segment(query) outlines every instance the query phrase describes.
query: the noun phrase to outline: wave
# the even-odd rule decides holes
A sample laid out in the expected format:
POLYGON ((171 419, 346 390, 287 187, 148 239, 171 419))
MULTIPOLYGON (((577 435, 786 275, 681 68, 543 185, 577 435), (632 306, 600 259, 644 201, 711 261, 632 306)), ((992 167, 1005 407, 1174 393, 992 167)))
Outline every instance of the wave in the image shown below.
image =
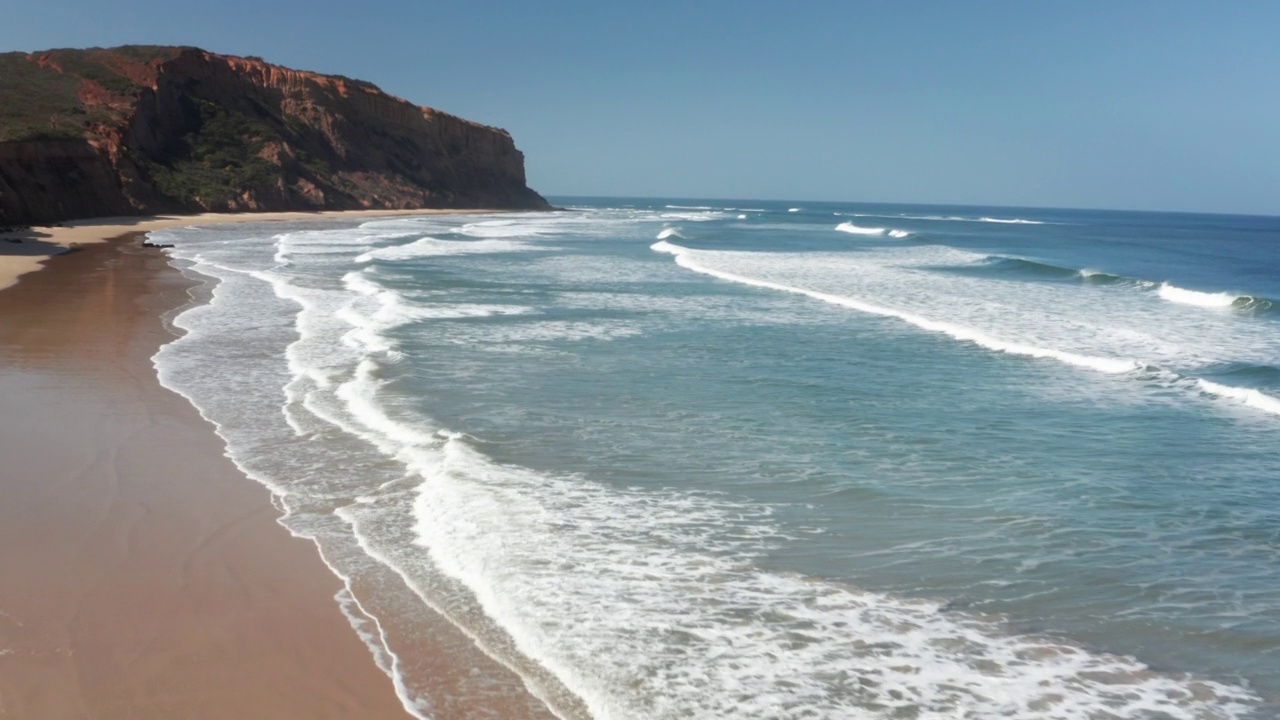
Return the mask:
POLYGON ((384 247, 366 252, 356 257, 355 262, 365 263, 377 260, 392 261, 413 259, 427 257, 472 254, 490 254, 520 252, 555 249, 516 240, 491 239, 463 241, 445 240, 432 237, 424 237, 407 244, 384 247))
POLYGON ((1012 256, 992 255, 984 257, 978 264, 950 267, 946 269, 964 272, 987 272, 1001 274, 1011 274, 1063 280, 1073 279, 1082 280, 1090 284, 1110 285, 1125 284, 1146 290, 1155 289, 1159 297, 1167 302, 1217 309, 1233 309, 1259 313, 1271 312, 1276 304, 1266 298, 1228 293, 1215 293, 1187 290, 1169 284, 1122 276, 1087 268, 1077 270, 1053 264, 1012 256))
POLYGON ((886 232, 886 228, 880 227, 866 227, 858 226, 850 222, 844 222, 837 225, 835 229, 839 231, 853 234, 870 235, 881 235, 886 232))
POLYGON ((1280 415, 1280 398, 1266 394, 1256 389, 1225 385, 1202 379, 1198 379, 1197 383, 1204 392, 1213 395, 1232 399, 1250 407, 1261 410, 1274 415, 1280 415))
POLYGON ((1086 651, 1046 637, 1005 634, 993 623, 945 609, 942 603, 906 599, 798 576, 766 572, 750 562, 760 544, 779 533, 759 511, 685 494, 661 494, 605 487, 583 478, 557 476, 492 461, 464 436, 448 432, 445 442, 396 450, 422 478, 414 505, 417 540, 443 572, 472 590, 485 614, 510 634, 515 647, 566 683, 596 717, 845 717, 855 708, 875 707, 894 715, 915 716, 926 708, 944 717, 1022 716, 1052 706, 1055 717, 1134 716, 1153 706, 1186 717, 1240 717, 1257 699, 1242 688, 1181 676, 1160 675, 1130 658, 1086 651))
POLYGON ((1158 294, 1162 299, 1176 303, 1211 308, 1228 308, 1233 306, 1237 301, 1245 299, 1229 293, 1210 293, 1183 289, 1166 283, 1161 284, 1158 289, 1158 294))
POLYGON ((801 208, 792 207, 794 208, 788 208, 787 212, 791 213, 795 213, 800 212, 801 208))
POLYGON ((1022 258, 1002 256, 989 256, 983 268, 1002 273, 1010 273, 1040 277, 1060 279, 1081 279, 1084 275, 1079 271, 1047 263, 1043 263, 1022 258))
POLYGON ((343 342, 364 352, 378 352, 391 354, 393 358, 399 357, 395 344, 385 333, 389 330, 418 322, 432 320, 459 320, 509 315, 527 315, 536 313, 534 308, 525 306, 465 303, 440 303, 422 304, 414 302, 401 293, 384 287, 370 280, 363 271, 351 271, 342 278, 343 285, 354 294, 353 298, 333 312, 333 316, 351 325, 351 330, 342 336, 343 342), (365 298, 371 299, 372 303, 364 302, 365 298))
POLYGON ((1090 283, 1099 284, 1110 284, 1124 282, 1130 280, 1121 276, 1087 268, 1076 271, 1080 278, 1090 283))
POLYGON ((670 204, 663 207, 670 209, 699 210, 714 210, 715 208, 708 206, 696 206, 676 205, 670 204))
POLYGON ((970 342, 984 348, 1008 354, 1057 360, 1064 363, 1110 374, 1123 374, 1143 368, 1144 364, 1132 359, 1091 356, 994 338, 971 328, 927 318, 923 316, 857 299, 735 274, 713 269, 700 264, 692 257, 697 251, 663 241, 650 246, 652 250, 672 254, 679 265, 693 271, 737 283, 811 297, 815 299, 872 314, 896 318, 922 329, 948 335, 958 340, 970 342))
POLYGON ((922 221, 973 222, 1004 224, 1040 225, 1052 224, 1045 221, 1017 218, 1000 218, 985 216, 978 217, 951 215, 923 215, 901 214, 853 213, 848 213, 849 216, 858 217, 917 220, 922 221))
POLYGON ((706 222, 721 219, 726 215, 720 211, 708 210, 710 211, 686 212, 672 212, 662 213, 658 215, 659 219, 695 222, 706 222))
POLYGON ((454 231, 471 237, 488 238, 535 237, 545 233, 546 228, 541 225, 519 220, 504 219, 500 220, 491 220, 464 224, 454 231))
POLYGON ((909 231, 879 227, 862 227, 846 221, 836 226, 835 230, 852 234, 869 235, 886 235, 891 238, 900 239, 908 237, 912 234, 909 231))
POLYGON ((1240 363, 1229 366, 1213 375, 1222 378, 1242 379, 1248 382, 1264 384, 1274 384, 1280 387, 1280 367, 1272 365, 1265 365, 1246 363, 1240 363))
POLYGON ((684 238, 679 232, 677 228, 664 228, 655 238, 659 240, 664 240, 671 237, 675 237, 684 238))
POLYGON ((978 222, 996 223, 1005 224, 1014 224, 1041 225, 1046 223, 1040 221, 1017 218, 997 218, 984 216, 977 219, 978 222))
POLYGON ((1256 312, 1269 312, 1275 307, 1275 303, 1265 298, 1247 295, 1240 295, 1224 292, 1206 292, 1183 289, 1165 282, 1159 285, 1158 294, 1161 299, 1175 303, 1214 309, 1232 309, 1256 312))
POLYGON ((1074 281, 1082 281, 1089 284, 1098 284, 1141 283, 1118 276, 1087 269, 1078 270, 1049 263, 1014 256, 988 255, 977 258, 970 262, 940 266, 935 269, 947 272, 984 277, 1013 277, 1034 280, 1069 282, 1074 281))
MULTIPOLYGON (((1007 354, 1049 359, 1107 374, 1132 374, 1139 380, 1160 380, 1163 384, 1185 390, 1198 388, 1200 392, 1234 401, 1273 414, 1280 414, 1280 399, 1254 388, 1238 387, 1204 379, 1205 371, 1167 369, 1158 362, 1139 357, 1121 357, 1073 352, 1041 344, 1002 338, 962 324, 934 319, 918 313, 884 305, 850 296, 820 291, 712 268, 699 261, 699 255, 705 252, 661 241, 651 246, 652 250, 673 255, 680 267, 731 282, 809 297, 825 302, 876 315, 895 318, 927 331, 940 333, 991 350, 1007 354)), ((979 268, 985 272, 1008 272, 1060 279, 1079 277, 1079 271, 1017 258, 990 255, 979 268)), ((1247 382, 1273 383, 1280 371, 1270 366, 1248 365, 1236 375, 1247 382)), ((949 266, 947 270, 962 271, 964 266, 949 266)))
POLYGON ((1033 278, 1066 281, 1080 281, 1094 285, 1130 284, 1140 286, 1148 285, 1149 283, 1091 269, 1076 269, 1014 256, 992 255, 986 257, 975 266, 963 266, 953 269, 970 270, 983 273, 1018 275, 1033 278))

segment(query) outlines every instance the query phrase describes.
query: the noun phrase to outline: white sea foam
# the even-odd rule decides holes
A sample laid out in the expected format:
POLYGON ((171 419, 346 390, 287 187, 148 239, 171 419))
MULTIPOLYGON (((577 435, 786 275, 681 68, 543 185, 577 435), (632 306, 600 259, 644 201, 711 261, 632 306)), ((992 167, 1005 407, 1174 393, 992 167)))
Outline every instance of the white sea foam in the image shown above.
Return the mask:
POLYGON ((1256 389, 1228 386, 1201 379, 1197 383, 1207 393, 1237 401, 1247 406, 1280 416, 1280 399, 1266 394, 1256 389))
POLYGON ((1073 365, 1111 374, 1124 373, 1139 369, 1143 365, 1134 359, 1092 356, 1051 348, 1039 347, 1017 341, 1004 340, 971 328, 949 322, 934 320, 918 314, 859 299, 741 275, 711 268, 698 262, 695 251, 663 241, 650 246, 652 250, 673 254, 678 264, 691 270, 729 281, 779 291, 803 295, 825 302, 872 314, 896 318, 926 330, 945 334, 959 340, 971 342, 985 348, 1009 354, 1052 359, 1073 365))
POLYGON ((366 252, 355 258, 355 262, 366 263, 374 260, 395 261, 437 256, 509 253, 555 249, 515 240, 491 239, 468 241, 442 240, 432 237, 424 237, 407 244, 380 248, 366 252))
POLYGON ((795 213, 800 212, 801 208, 790 208, 786 211, 790 213, 795 213))
POLYGON ((605 488, 581 478, 561 478, 495 463, 476 452, 460 435, 450 434, 444 444, 399 451, 423 477, 415 505, 417 537, 438 567, 471 588, 484 611, 509 633, 519 649, 564 680, 599 718, 743 717, 794 718, 878 717, 886 711, 931 718, 1035 715, 1048 718, 1131 716, 1154 710, 1173 718, 1234 718, 1246 712, 1257 699, 1242 688, 1187 677, 1158 675, 1130 658, 1093 653, 1047 638, 1005 635, 995 625, 956 613, 944 613, 938 603, 914 601, 755 568, 750 559, 777 532, 760 512, 686 495, 662 495, 605 488))
POLYGON ((904 238, 910 236, 911 233, 905 230, 893 229, 888 232, 888 237, 899 238, 904 238))
POLYGON ((1208 308, 1229 308, 1241 298, 1236 295, 1228 293, 1212 293, 1189 290, 1174 286, 1166 282, 1161 284, 1158 289, 1158 294, 1162 299, 1176 303, 1208 308))
POLYGON ((535 237, 545 234, 548 229, 544 223, 532 222, 522 219, 503 219, 499 220, 490 220, 464 224, 455 231, 472 237, 487 238, 535 237))
POLYGON ((886 228, 880 227, 865 227, 856 225, 851 222, 843 222, 836 226, 836 230, 847 233, 865 235, 881 235, 885 233, 886 228))
POLYGON ((678 237, 683 238, 683 237, 677 228, 664 228, 655 238, 659 240, 664 240, 671 237, 678 237))
POLYGON ((1018 218, 997 218, 984 216, 977 219, 979 222, 1011 224, 1041 225, 1046 223, 1040 221, 1018 218))
POLYGON ((696 206, 676 205, 672 205, 670 204, 665 206, 666 208, 671 209, 701 210, 705 211, 709 210, 713 210, 715 208, 708 206, 696 206))
MULTIPOLYGON (((390 678, 396 693, 405 709, 420 720, 432 720, 432 706, 428 698, 415 696, 405 685, 401 659, 389 649, 386 634, 377 618, 368 613, 350 590, 350 579, 343 576, 344 586, 335 596, 335 601, 357 635, 370 651, 378 668, 390 678)), ((342 576, 331 564, 330 569, 342 576)))
POLYGON ((659 214, 657 217, 663 220, 670 220, 692 222, 707 222, 725 218, 725 213, 717 211, 703 211, 701 212, 668 212, 659 214))
MULTIPOLYGON (((327 322, 330 316, 351 325, 351 329, 341 334, 343 343, 364 353, 391 353, 393 358, 397 358, 398 349, 386 332, 416 322, 490 317, 501 315, 524 315, 534 313, 534 308, 524 306, 464 303, 414 302, 401 293, 384 287, 369 279, 363 271, 352 271, 343 276, 343 285, 356 294, 338 307, 323 313, 303 314, 314 322, 327 322)), ((324 377, 316 378, 322 385, 328 383, 324 377)), ((304 307, 308 306, 304 299, 299 298, 304 307)))
POLYGON ((999 218, 983 216, 979 217, 952 215, 881 214, 871 213, 849 213, 854 217, 862 217, 896 219, 905 219, 925 221, 964 222, 975 222, 1005 224, 1040 225, 1051 224, 1044 221, 1033 220, 1020 218, 999 218))

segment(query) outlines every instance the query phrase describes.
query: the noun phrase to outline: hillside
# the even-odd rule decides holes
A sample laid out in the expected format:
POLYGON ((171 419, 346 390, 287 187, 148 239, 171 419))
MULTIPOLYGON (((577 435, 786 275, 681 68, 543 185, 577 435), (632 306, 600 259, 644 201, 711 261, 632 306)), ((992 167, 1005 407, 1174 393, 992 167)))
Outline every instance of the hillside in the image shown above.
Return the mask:
POLYGON ((547 209, 546 201, 526 186, 523 157, 508 133, 390 96, 368 82, 283 68, 258 59, 218 55, 194 48, 129 46, 119 48, 0 54, 0 224, 39 224, 74 218, 171 212, 307 210, 434 207, 547 209))

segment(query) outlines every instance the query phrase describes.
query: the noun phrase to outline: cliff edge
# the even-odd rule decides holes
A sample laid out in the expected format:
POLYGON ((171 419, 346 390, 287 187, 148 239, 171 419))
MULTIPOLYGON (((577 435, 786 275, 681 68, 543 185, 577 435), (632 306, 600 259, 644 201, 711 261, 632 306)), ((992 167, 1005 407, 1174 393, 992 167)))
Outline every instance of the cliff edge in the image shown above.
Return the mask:
POLYGON ((220 55, 193 48, 128 46, 119 48, 0 54, 0 225, 45 224, 73 218, 185 212, 443 208, 548 209, 547 201, 526 186, 523 158, 509 133, 401 100, 366 82, 285 68, 256 59, 220 55))

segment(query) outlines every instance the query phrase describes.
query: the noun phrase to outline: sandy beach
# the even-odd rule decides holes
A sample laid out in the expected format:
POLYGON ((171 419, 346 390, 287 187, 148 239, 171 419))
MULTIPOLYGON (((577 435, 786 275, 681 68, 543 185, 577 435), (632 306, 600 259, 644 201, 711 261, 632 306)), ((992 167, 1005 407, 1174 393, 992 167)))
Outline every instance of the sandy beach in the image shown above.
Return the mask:
POLYGON ((0 578, 0 718, 408 717, 386 676, 377 667, 332 598, 341 586, 306 541, 293 538, 277 524, 266 490, 245 479, 224 455, 220 441, 186 401, 158 385, 148 359, 169 336, 160 317, 183 302, 190 283, 169 267, 161 251, 139 247, 144 232, 182 225, 431 213, 384 210, 346 213, 283 213, 94 219, 4 234, 0 254, 0 404, 5 425, 0 434, 0 578), (14 288, 18 278, 77 244, 86 250, 63 257, 14 288))
MULTIPOLYGON (((40 268, 45 261, 74 247, 102 242, 129 232, 144 233, 173 227, 202 226, 232 223, 363 217, 376 217, 457 213, 457 210, 379 210, 297 212, 243 213, 207 213, 191 215, 172 215, 98 218, 68 221, 55 226, 41 226, 0 233, 0 290, 12 286, 20 276, 40 268)), ((494 212, 476 210, 471 212, 494 212)))
POLYGON ((220 441, 186 401, 158 385, 149 358, 169 336, 160 315, 184 302, 190 283, 168 265, 161 251, 142 248, 137 237, 63 256, 51 267, 0 293, 0 458, 0 718, 407 718, 387 676, 378 670, 332 598, 341 587, 308 542, 293 538, 278 524, 266 490, 244 478, 224 455, 220 441))

